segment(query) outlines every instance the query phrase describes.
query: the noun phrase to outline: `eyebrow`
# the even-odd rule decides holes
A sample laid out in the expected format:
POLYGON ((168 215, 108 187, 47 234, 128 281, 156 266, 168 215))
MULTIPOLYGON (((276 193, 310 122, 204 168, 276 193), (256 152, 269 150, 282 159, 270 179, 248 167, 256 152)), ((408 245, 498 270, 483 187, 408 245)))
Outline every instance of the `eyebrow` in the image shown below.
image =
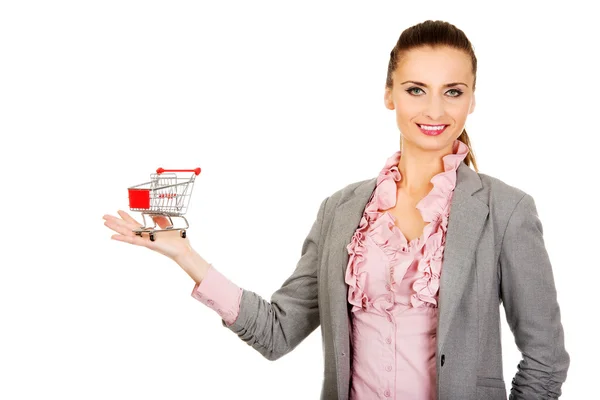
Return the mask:
MULTIPOLYGON (((460 82, 454 82, 446 84, 442 87, 450 87, 459 85, 463 85, 467 87, 469 86, 464 83, 460 82)), ((402 85, 406 83, 411 83, 428 88, 428 84, 427 86, 425 83, 414 81, 406 81, 401 83, 401 85, 402 85)))

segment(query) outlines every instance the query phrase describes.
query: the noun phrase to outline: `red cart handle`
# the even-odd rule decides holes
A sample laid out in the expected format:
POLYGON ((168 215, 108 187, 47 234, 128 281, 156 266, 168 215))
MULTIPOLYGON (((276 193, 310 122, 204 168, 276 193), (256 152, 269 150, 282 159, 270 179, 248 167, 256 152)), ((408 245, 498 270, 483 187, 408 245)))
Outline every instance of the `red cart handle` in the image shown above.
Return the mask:
POLYGON ((191 169, 188 170, 184 169, 167 169, 159 168, 156 170, 157 174, 161 174, 164 172, 193 172, 196 174, 194 175, 199 175, 201 171, 201 168, 191 169))

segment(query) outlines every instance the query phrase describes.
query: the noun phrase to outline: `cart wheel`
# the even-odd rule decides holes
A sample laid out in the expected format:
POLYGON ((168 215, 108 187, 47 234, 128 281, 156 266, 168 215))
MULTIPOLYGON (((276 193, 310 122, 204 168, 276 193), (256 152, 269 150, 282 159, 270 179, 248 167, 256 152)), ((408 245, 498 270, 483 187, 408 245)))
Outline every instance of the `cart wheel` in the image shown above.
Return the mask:
POLYGON ((155 241, 155 237, 153 233, 151 233, 150 232, 149 237, 151 241, 155 241))
POLYGON ((179 232, 181 233, 180 234, 181 238, 186 238, 186 232, 187 231, 183 230, 179 232))
POLYGON ((140 232, 135 232, 136 236, 142 236, 142 233, 140 232))

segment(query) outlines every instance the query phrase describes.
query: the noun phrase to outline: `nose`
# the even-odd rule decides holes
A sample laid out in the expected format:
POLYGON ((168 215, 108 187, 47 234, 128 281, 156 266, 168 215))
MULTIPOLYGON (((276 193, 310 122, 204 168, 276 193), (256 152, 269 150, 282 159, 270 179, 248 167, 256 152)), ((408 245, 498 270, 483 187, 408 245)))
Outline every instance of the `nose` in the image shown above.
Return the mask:
POLYGON ((444 108, 443 99, 435 95, 430 97, 425 110, 424 115, 432 121, 436 121, 441 119, 445 113, 444 108))

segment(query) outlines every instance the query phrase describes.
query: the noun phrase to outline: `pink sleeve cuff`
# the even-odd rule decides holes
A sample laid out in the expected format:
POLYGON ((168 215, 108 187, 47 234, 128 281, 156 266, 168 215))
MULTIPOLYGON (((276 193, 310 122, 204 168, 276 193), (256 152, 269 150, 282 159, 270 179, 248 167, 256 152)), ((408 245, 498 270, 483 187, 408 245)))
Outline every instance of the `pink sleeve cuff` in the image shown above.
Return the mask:
POLYGON ((239 308, 243 289, 237 286, 218 271, 211 264, 206 275, 200 283, 196 283, 191 294, 196 299, 217 312, 226 323, 228 325, 232 325, 235 321, 239 313, 239 308))

